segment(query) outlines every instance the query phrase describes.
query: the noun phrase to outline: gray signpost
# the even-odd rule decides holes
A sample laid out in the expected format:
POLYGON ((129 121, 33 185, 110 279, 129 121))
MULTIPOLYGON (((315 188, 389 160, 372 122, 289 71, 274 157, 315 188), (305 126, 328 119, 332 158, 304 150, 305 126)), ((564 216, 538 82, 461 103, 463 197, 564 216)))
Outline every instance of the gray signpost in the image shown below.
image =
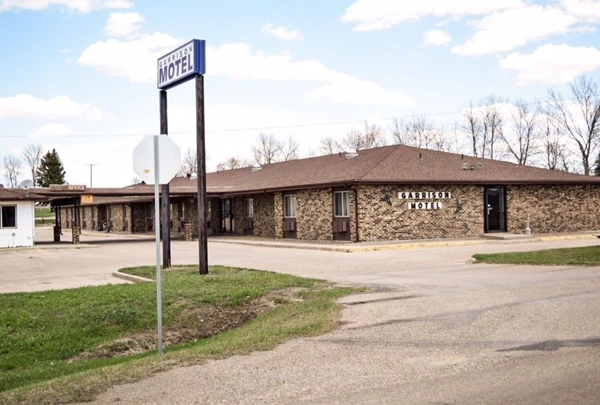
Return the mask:
POLYGON ((166 136, 152 135, 144 138, 136 147, 133 152, 133 167, 134 171, 140 178, 148 183, 154 183, 155 221, 156 262, 157 303, 158 351, 162 356, 163 350, 162 311, 162 288, 160 240, 160 223, 159 190, 162 185, 167 184, 175 175, 179 169, 180 161, 180 149, 173 141, 166 136))
MULTIPOLYGON (((208 274, 207 233, 207 224, 206 171, 205 125, 204 102, 205 47, 205 41, 195 39, 157 59, 157 87, 161 91, 160 100, 161 131, 167 131, 167 97, 166 90, 192 79, 195 78, 196 88, 196 107, 197 148, 198 222, 199 256, 199 274, 208 274)), ((163 251, 169 254, 168 261, 170 265, 170 242, 168 247, 163 246, 163 251)), ((165 224, 169 224, 168 217, 165 224)), ((164 191, 168 193, 168 188, 164 191)))

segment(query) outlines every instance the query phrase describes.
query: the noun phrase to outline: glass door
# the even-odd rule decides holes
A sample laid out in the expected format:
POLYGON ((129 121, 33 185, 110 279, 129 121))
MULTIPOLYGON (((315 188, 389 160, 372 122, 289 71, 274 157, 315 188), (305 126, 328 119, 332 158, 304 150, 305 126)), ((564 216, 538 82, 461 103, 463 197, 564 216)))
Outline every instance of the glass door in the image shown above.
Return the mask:
POLYGON ((485 199, 484 203, 485 211, 485 232, 506 232, 505 192, 503 187, 485 187, 485 199))

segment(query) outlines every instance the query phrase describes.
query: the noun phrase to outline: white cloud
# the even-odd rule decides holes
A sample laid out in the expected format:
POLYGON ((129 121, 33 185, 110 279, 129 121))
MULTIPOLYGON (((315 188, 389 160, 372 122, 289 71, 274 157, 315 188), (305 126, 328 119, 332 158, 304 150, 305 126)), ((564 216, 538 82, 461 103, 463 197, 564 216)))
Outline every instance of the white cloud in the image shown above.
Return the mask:
POLYGON ((28 94, 21 94, 13 97, 0 98, 0 120, 10 118, 33 119, 57 119, 64 118, 83 117, 93 121, 99 121, 106 117, 106 114, 99 108, 86 103, 79 103, 71 100, 65 96, 60 96, 47 100, 40 99, 28 94))
POLYGON ((343 75, 329 84, 320 87, 308 93, 308 99, 317 99, 330 100, 342 103, 348 103, 361 106, 368 105, 387 105, 401 107, 413 105, 414 101, 407 95, 401 91, 387 90, 383 88, 375 82, 362 80, 347 75, 343 75))
POLYGON ((266 33, 272 35, 277 38, 282 40, 295 41, 299 41, 304 38, 298 30, 291 30, 284 26, 276 27, 272 24, 268 23, 261 28, 261 32, 266 33))
POLYGON ((156 63, 157 59, 184 42, 165 34, 156 33, 128 41, 122 41, 118 39, 111 39, 96 42, 85 49, 78 60, 79 64, 95 68, 98 71, 111 76, 125 77, 134 82, 145 82, 156 80, 156 63))
MULTIPOLYGON (((367 99, 374 102, 380 97, 379 103, 397 105, 411 105, 413 100, 399 91, 386 91, 374 82, 360 80, 344 73, 330 69, 318 60, 294 61, 289 53, 269 55, 261 51, 253 51, 249 45, 241 43, 225 44, 215 48, 207 46, 207 60, 211 60, 207 75, 226 75, 235 79, 257 79, 275 81, 298 81, 322 83, 329 85, 312 94, 310 98, 324 98, 358 104, 365 104, 364 100, 357 99, 368 93, 367 99), (341 82, 353 88, 345 89, 341 82)), ((97 42, 84 50, 78 62, 83 65, 89 66, 108 75, 124 77, 134 82, 144 82, 156 80, 156 59, 182 43, 167 34, 157 33, 128 41, 113 39, 97 42)))
POLYGON ((71 131, 66 125, 54 123, 43 126, 34 132, 28 135, 31 137, 60 137, 67 136, 71 135, 71 131))
POLYGON ((594 47, 590 47, 547 44, 536 49, 533 53, 529 54, 511 53, 500 61, 500 67, 505 70, 518 70, 517 85, 526 85, 537 82, 548 83, 568 83, 581 74, 600 68, 600 51, 594 47))
POLYGON ((438 29, 434 29, 426 32, 423 36, 423 45, 426 46, 430 45, 433 46, 442 46, 448 44, 451 40, 451 36, 447 33, 443 31, 438 29))
POLYGON ((136 12, 128 13, 114 12, 110 13, 109 17, 104 28, 105 33, 109 36, 115 37, 126 36, 138 31, 141 27, 141 23, 145 21, 144 17, 136 12))
POLYGON ((581 20, 587 22, 600 22, 600 2, 596 0, 561 0, 561 4, 568 13, 577 17, 581 20))
POLYGON ((20 10, 18 9, 39 11, 54 6, 59 6, 69 10, 81 13, 88 13, 95 10, 102 9, 121 9, 130 8, 134 5, 133 1, 127 0, 0 0, 0 12, 11 10, 20 10))
POLYGON ((482 0, 357 0, 347 8, 342 18, 343 22, 356 23, 354 31, 367 31, 388 29, 405 21, 416 20, 431 15, 439 17, 455 17, 483 15, 499 11, 523 6, 524 2, 520 0, 496 0, 492 1, 482 0))
POLYGON ((570 27, 577 22, 577 18, 566 13, 562 10, 554 7, 544 7, 536 5, 498 12, 487 16, 479 21, 472 23, 478 31, 463 45, 452 48, 453 53, 476 56, 509 51, 533 41, 540 40, 550 36, 560 34, 564 35, 570 31, 570 27))

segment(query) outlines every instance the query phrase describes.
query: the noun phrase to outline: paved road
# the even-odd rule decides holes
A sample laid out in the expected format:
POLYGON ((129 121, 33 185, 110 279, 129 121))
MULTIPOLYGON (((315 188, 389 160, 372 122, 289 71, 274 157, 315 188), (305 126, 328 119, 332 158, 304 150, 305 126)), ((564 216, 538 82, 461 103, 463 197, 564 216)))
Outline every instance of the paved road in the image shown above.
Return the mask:
MULTIPOLYGON (((373 292, 346 298, 341 328, 327 335, 291 341, 271 351, 233 357, 193 367, 176 369, 136 383, 112 388, 98 399, 97 404, 190 404, 223 403, 261 404, 267 403, 346 404, 597 404, 600 394, 600 268, 512 266, 471 264, 468 259, 475 252, 509 251, 598 244, 595 239, 536 243, 504 244, 490 243, 477 246, 355 253, 344 253, 244 246, 210 242, 210 263, 264 269, 327 279, 338 282, 374 285, 373 292)), ((67 273, 107 275, 117 267, 152 263, 153 247, 151 242, 141 241, 122 244, 104 243, 95 248, 48 251, 27 251, 0 254, 0 273, 2 279, 23 269, 19 256, 27 253, 33 257, 29 262, 49 270, 59 262, 67 273)), ((175 263, 192 263, 197 258, 196 243, 174 242, 173 257, 175 263)))

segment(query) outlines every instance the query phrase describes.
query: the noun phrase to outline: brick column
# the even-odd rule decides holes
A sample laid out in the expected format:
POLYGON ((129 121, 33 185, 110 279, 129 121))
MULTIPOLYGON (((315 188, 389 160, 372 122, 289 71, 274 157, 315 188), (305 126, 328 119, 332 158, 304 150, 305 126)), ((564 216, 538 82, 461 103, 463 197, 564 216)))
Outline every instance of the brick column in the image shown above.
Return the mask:
POLYGON ((192 223, 187 222, 184 226, 184 233, 185 241, 193 241, 193 227, 192 223))
POLYGON ((74 226, 76 227, 72 227, 72 240, 73 244, 79 244, 80 242, 81 229, 82 228, 74 226))

